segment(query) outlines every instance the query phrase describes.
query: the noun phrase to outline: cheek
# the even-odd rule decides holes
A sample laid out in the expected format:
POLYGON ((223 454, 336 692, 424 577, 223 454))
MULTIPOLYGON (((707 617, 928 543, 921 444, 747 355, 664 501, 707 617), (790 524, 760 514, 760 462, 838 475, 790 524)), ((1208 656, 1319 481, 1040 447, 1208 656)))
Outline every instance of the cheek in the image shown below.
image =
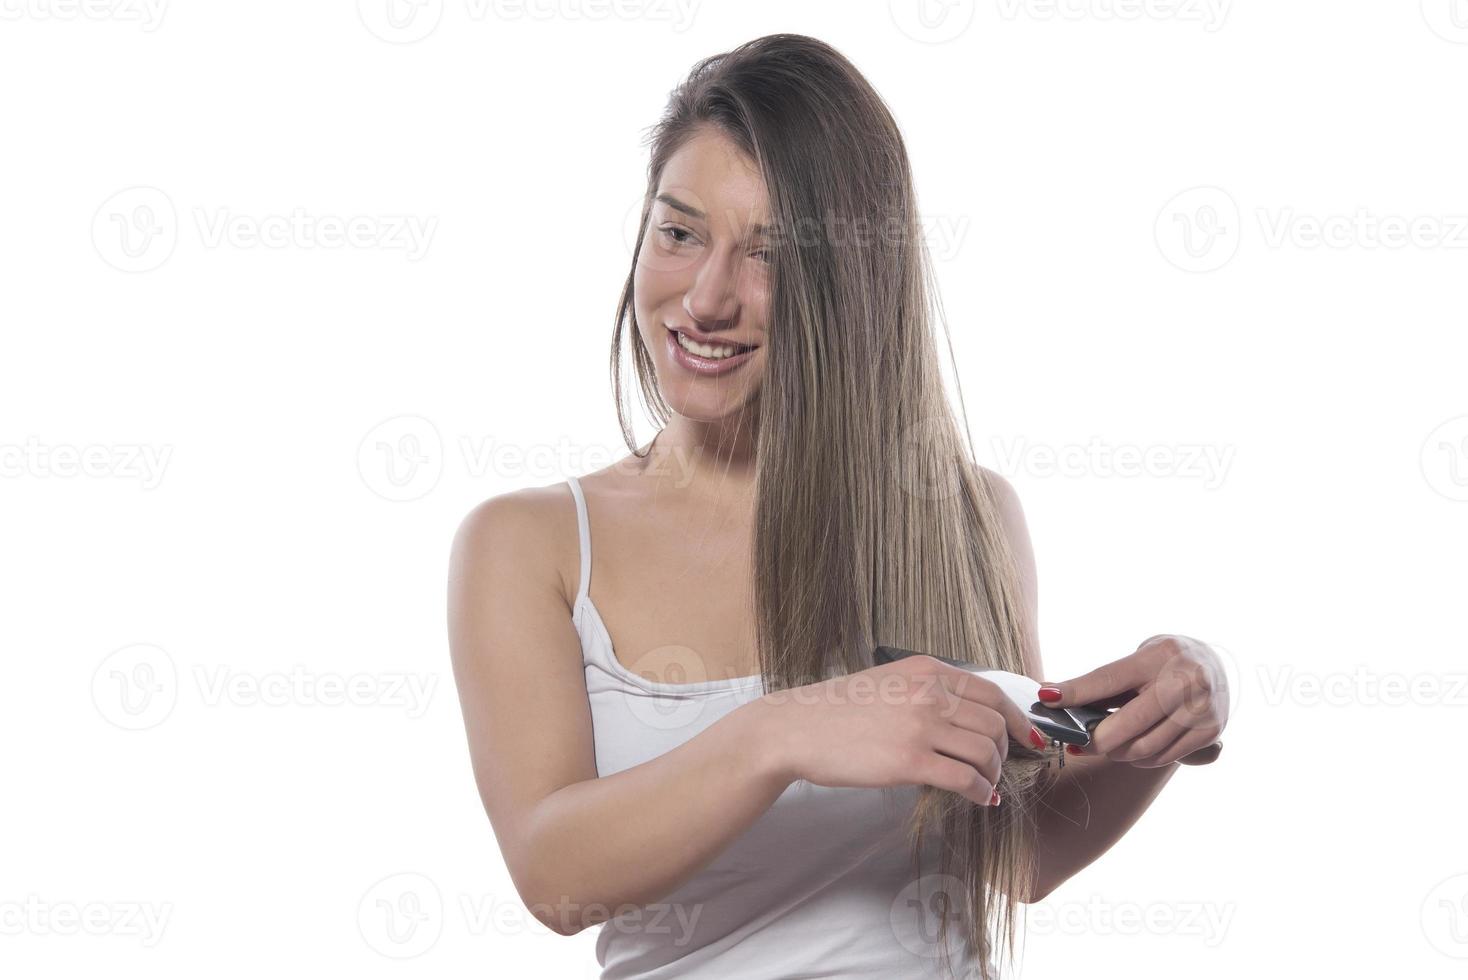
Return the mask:
POLYGON ((648 267, 640 262, 633 272, 633 310, 639 332, 645 345, 651 347, 663 344, 665 331, 664 322, 670 315, 674 318, 678 317, 686 287, 684 277, 648 267))
POLYGON ((645 275, 639 268, 633 275, 633 296, 632 307, 638 329, 646 343, 651 341, 652 328, 657 326, 655 311, 656 307, 648 305, 655 295, 645 275))
POLYGON ((751 313, 758 311, 761 327, 767 322, 773 291, 773 281, 771 271, 767 268, 755 267, 750 269, 741 285, 741 302, 745 309, 751 313))
POLYGON ((634 303, 639 309, 655 309, 667 302, 672 286, 666 274, 648 266, 646 253, 640 257, 633 271, 633 281, 634 303))

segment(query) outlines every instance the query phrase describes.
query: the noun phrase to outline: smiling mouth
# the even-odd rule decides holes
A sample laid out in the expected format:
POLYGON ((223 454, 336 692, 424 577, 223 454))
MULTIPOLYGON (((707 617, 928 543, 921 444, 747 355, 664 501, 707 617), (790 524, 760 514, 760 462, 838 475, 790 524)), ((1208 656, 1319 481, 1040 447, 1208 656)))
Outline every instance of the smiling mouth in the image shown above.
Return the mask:
POLYGON ((712 360, 719 360, 740 355, 756 349, 756 346, 728 343, 704 344, 691 339, 681 332, 670 328, 670 332, 674 333, 674 340, 682 349, 692 354, 712 360))

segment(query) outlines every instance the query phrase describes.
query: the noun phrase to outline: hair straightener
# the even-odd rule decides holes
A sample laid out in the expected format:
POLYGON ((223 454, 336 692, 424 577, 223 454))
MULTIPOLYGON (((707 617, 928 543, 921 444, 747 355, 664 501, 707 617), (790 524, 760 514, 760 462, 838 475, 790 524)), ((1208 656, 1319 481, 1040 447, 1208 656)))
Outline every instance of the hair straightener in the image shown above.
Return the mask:
MULTIPOLYGON (((1001 689, 1026 715, 1034 726, 1050 740, 1057 753, 1060 767, 1064 765, 1064 745, 1084 746, 1090 744, 1092 731, 1116 708, 1094 704, 1081 706, 1053 707, 1040 702, 1038 695, 1040 683, 1024 675, 930 654, 936 659, 983 676, 1001 689)), ((875 663, 880 666, 921 652, 888 646, 876 646, 873 657, 875 663)), ((1221 741, 1197 750, 1181 760, 1184 764, 1197 765, 1212 762, 1221 750, 1221 741)))

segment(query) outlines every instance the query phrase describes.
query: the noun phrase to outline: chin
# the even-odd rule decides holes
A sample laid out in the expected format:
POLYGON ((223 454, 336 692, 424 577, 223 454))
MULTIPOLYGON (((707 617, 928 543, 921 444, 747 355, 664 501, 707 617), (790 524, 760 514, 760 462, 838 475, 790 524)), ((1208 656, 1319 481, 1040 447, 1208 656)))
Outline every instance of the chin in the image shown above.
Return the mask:
POLYGON ((745 392, 724 390, 716 393, 694 390, 691 386, 681 385, 661 388, 664 401, 679 415, 688 419, 701 422, 713 422, 736 415, 742 410, 753 407, 757 403, 753 395, 745 392))

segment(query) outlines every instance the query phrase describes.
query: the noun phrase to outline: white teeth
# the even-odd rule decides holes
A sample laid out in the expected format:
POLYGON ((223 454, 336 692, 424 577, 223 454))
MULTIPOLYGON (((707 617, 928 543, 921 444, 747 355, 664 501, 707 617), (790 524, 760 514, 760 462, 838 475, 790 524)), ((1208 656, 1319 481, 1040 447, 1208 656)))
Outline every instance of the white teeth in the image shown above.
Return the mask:
POLYGON ((699 343, 690 339, 681 332, 675 331, 676 339, 680 346, 693 353, 712 359, 721 359, 743 352, 738 348, 725 345, 710 345, 699 343))

